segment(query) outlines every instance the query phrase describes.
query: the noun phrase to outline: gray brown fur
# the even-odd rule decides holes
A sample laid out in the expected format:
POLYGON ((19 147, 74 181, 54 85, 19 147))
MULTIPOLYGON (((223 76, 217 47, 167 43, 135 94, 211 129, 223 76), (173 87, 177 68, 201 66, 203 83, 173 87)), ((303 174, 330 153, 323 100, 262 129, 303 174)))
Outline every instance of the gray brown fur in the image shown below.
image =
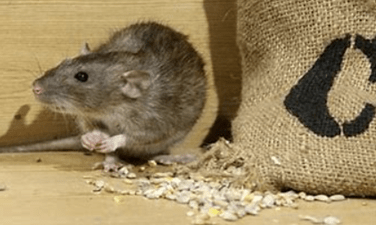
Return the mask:
POLYGON ((182 140, 187 135, 198 119, 204 106, 206 98, 206 81, 203 61, 184 35, 177 32, 166 26, 152 22, 147 23, 138 23, 114 33, 107 43, 101 45, 89 53, 70 59, 66 59, 58 66, 49 70, 40 78, 34 82, 34 88, 37 84, 44 93, 37 95, 38 100, 51 109, 63 113, 75 115, 80 129, 84 133, 97 129, 111 136, 125 133, 127 140, 126 147, 116 150, 123 157, 149 158, 161 154, 167 154, 170 147, 182 140), (141 97, 131 98, 120 91, 125 82, 123 75, 126 71, 146 71, 150 76, 150 87, 146 89, 140 88, 141 97), (85 72, 90 76, 86 82, 79 82, 74 76, 79 72, 85 72))

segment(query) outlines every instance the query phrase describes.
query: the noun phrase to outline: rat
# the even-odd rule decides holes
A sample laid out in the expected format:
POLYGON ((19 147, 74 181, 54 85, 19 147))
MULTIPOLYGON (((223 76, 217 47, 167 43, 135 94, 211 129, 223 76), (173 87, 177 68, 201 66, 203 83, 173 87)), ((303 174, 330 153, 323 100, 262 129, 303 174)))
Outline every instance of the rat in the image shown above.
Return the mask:
POLYGON ((202 113, 206 98, 207 83, 203 60, 200 55, 188 41, 188 37, 167 26, 154 22, 144 22, 133 24, 114 33, 108 41, 91 50, 88 44, 84 45, 79 56, 63 60, 60 64, 46 72, 32 83, 32 90, 37 101, 53 111, 74 116, 81 135, 41 143, 5 148, 0 148, 0 152, 15 152, 57 150, 69 149, 73 150, 84 149, 106 155, 103 165, 105 170, 116 169, 116 162, 120 159, 128 158, 151 159, 168 164, 174 162, 188 162, 193 160, 194 156, 177 157, 169 154, 171 147, 181 142, 190 131, 202 113))

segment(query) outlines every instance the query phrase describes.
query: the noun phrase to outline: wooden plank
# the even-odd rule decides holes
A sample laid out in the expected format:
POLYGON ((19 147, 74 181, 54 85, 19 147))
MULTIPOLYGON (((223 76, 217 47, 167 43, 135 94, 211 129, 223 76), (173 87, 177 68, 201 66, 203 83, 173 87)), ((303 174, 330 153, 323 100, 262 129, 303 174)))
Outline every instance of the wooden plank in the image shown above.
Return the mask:
MULTIPOLYGON (((0 223, 10 225, 26 224, 30 225, 71 224, 97 224, 104 225, 123 224, 142 225, 146 224, 165 225, 190 225, 193 219, 185 215, 190 210, 187 205, 165 200, 148 200, 143 197, 123 196, 120 202, 113 201, 116 195, 104 193, 92 193, 93 187, 86 183, 82 176, 98 176, 100 172, 90 170, 92 164, 102 158, 98 156, 86 156, 81 153, 36 153, 32 154, 0 154, 0 183, 7 185, 8 189, 0 192, 0 223), (37 163, 37 158, 42 161, 37 163)), ((248 216, 236 222, 226 222, 220 219, 213 219, 218 224, 228 225, 233 224, 239 225, 266 224, 297 224, 308 225, 313 223, 299 220, 299 215, 307 215, 322 218, 329 215, 338 217, 344 224, 355 224, 370 225, 374 224, 375 218, 376 201, 369 199, 348 199, 341 202, 326 203, 318 202, 311 203, 302 201, 298 201, 299 209, 283 208, 274 208, 262 210, 259 216, 248 216)), ((113 178, 113 182, 123 182, 119 179, 113 178)))
MULTIPOLYGON (((74 127, 71 120, 65 121, 63 117, 42 109, 34 99, 31 93, 31 83, 39 74, 57 64, 65 58, 77 55, 82 43, 87 42, 94 46, 106 40, 111 32, 136 21, 155 20, 165 23, 184 33, 189 35, 190 40, 202 55, 207 63, 207 69, 211 84, 215 78, 213 78, 209 45, 209 33, 207 20, 201 0, 187 1, 163 0, 157 1, 131 1, 113 0, 104 2, 92 0, 49 1, 45 0, 39 1, 8 1, 0 0, 0 40, 2 51, 0 58, 0 79, 4 85, 0 92, 0 105, 2 109, 0 113, 0 134, 4 135, 0 140, 0 145, 50 139, 56 137, 65 136, 70 133, 74 133, 74 127)), ((194 147, 200 144, 215 118, 218 101, 215 92, 214 85, 211 85, 209 92, 209 102, 199 123, 182 145, 188 147, 194 147)))

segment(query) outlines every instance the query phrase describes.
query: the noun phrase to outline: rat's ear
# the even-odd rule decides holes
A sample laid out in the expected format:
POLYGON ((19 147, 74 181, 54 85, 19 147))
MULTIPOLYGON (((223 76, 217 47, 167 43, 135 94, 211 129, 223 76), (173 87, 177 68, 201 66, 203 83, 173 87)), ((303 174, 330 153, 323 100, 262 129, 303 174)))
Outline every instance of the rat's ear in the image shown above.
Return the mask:
POLYGON ((150 74, 148 72, 144 71, 136 70, 131 70, 133 71, 128 71, 123 74, 122 76, 124 80, 124 84, 121 89, 124 95, 134 99, 138 98, 142 96, 143 92, 149 88, 151 84, 150 78, 150 74))
POLYGON ((90 53, 91 53, 91 51, 88 43, 86 42, 85 42, 82 47, 80 51, 80 55, 86 55, 90 53))

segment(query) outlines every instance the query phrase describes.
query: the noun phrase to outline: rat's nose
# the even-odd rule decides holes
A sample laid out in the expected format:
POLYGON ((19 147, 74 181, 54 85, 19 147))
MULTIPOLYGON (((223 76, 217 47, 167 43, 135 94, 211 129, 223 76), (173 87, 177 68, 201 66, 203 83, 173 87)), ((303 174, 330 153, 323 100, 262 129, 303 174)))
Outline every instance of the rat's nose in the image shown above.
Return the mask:
POLYGON ((43 89, 36 81, 33 85, 33 92, 35 95, 39 95, 43 93, 43 89))

